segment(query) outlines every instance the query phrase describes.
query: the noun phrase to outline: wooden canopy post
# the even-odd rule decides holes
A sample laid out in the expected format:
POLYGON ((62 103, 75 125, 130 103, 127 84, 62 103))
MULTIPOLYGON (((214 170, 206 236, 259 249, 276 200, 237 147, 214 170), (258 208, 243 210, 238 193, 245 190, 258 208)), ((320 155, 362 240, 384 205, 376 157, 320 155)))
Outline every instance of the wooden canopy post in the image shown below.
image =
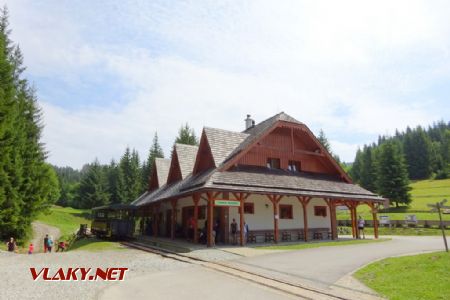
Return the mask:
POLYGON ((378 239, 378 223, 377 216, 378 208, 379 204, 377 203, 371 202, 367 202, 367 205, 371 208, 373 224, 374 232, 374 238, 377 239, 378 239))
POLYGON ((356 238, 360 239, 358 238, 360 238, 360 233, 358 229, 358 222, 357 207, 359 204, 358 202, 354 201, 354 222, 355 224, 356 238))
POLYGON ((355 238, 359 238, 359 233, 358 226, 357 221, 358 223, 357 216, 357 209, 358 203, 355 201, 350 201, 348 202, 350 206, 346 205, 350 208, 351 212, 352 220, 352 229, 353 237, 355 238))
POLYGON ((267 195, 267 196, 272 203, 273 204, 274 218, 274 242, 277 243, 278 243, 279 230, 278 222, 279 218, 278 211, 278 204, 282 198, 284 196, 280 195, 267 195))
POLYGON ((308 225, 307 210, 307 206, 311 199, 311 197, 301 196, 299 196, 297 197, 302 206, 303 212, 304 230, 304 241, 307 242, 308 240, 308 225))
POLYGON ((207 209, 208 209, 207 224, 207 247, 211 247, 215 245, 215 241, 213 241, 214 238, 212 234, 213 233, 213 229, 214 221, 213 216, 214 202, 217 197, 219 193, 219 192, 213 193, 215 192, 207 192, 207 200, 208 204, 207 209))
POLYGON ((356 231, 355 220, 355 216, 354 205, 352 201, 346 201, 345 204, 348 208, 350 210, 351 218, 352 234, 353 238, 356 238, 356 231))
POLYGON ((176 209, 177 211, 177 201, 178 199, 174 198, 176 199, 171 199, 172 214, 171 227, 171 239, 174 239, 175 237, 175 231, 177 215, 176 209))
POLYGON ((159 209, 160 205, 159 203, 155 203, 153 208, 154 222, 154 227, 153 225, 154 231, 154 237, 157 238, 158 236, 159 225, 158 227, 159 220, 159 209))
POLYGON ((247 199, 250 195, 250 193, 244 194, 246 193, 233 193, 233 194, 236 199, 236 200, 240 201, 239 211, 240 219, 240 246, 244 246, 246 241, 245 242, 244 229, 244 207, 245 199, 247 199))
POLYGON ((200 198, 200 194, 196 193, 193 194, 194 210, 194 238, 194 243, 198 243, 198 205, 200 198))
POLYGON ((331 235, 333 240, 337 239, 337 235, 336 216, 336 206, 334 202, 331 198, 326 198, 324 199, 328 206, 330 211, 330 217, 331 235))

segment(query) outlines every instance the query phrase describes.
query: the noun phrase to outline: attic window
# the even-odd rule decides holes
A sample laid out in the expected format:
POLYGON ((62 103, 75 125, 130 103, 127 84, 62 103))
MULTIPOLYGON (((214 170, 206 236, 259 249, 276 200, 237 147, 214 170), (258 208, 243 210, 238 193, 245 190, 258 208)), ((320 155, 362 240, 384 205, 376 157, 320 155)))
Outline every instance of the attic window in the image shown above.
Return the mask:
POLYGON ((280 169, 280 159, 278 158, 268 158, 267 161, 267 168, 272 169, 280 169))
POLYGON ((288 166, 288 170, 292 172, 300 172, 301 170, 301 163, 300 161, 296 161, 290 160, 288 166))

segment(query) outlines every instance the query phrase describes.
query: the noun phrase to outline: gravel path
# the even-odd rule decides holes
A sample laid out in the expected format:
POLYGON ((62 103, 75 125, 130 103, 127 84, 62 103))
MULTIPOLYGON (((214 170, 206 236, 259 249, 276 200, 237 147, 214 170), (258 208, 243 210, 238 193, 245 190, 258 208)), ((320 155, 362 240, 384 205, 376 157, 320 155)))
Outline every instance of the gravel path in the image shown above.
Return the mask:
POLYGON ((37 254, 30 255, 24 254, 12 254, 0 250, 0 268, 1 272, 0 289, 0 299, 45 299, 49 300, 54 299, 96 299, 101 290, 121 283, 114 281, 82 281, 60 282, 48 282, 40 280, 33 281, 29 268, 34 267, 38 269, 45 267, 49 267, 51 271, 55 272, 58 268, 81 267, 94 268, 101 267, 105 268, 110 267, 126 267, 130 269, 126 274, 125 280, 150 274, 156 272, 188 267, 190 265, 180 262, 163 258, 157 255, 140 251, 129 249, 99 252, 73 251, 65 253, 37 254))
POLYGON ((33 234, 33 238, 31 242, 34 246, 34 252, 37 253, 43 252, 43 246, 44 242, 43 241, 46 234, 53 237, 55 245, 57 243, 56 242, 60 236, 60 231, 58 228, 39 222, 32 222, 33 234))

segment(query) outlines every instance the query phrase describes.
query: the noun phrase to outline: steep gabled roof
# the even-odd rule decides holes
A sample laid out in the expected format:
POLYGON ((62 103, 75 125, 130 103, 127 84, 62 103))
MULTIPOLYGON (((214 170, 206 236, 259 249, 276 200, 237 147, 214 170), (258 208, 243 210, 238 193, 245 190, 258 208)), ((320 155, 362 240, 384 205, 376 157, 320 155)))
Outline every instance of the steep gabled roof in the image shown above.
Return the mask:
POLYGON ((169 159, 159 158, 155 158, 155 160, 152 171, 151 172, 151 176, 148 190, 151 191, 159 188, 163 186, 167 183, 167 179, 170 166, 170 161, 169 159))
POLYGON ((170 161, 169 159, 159 158, 155 158, 155 165, 157 172, 157 176, 159 187, 161 187, 166 184, 169 170, 170 166, 170 161))
POLYGON ((198 146, 193 145, 179 144, 175 144, 175 148, 177 152, 180 168, 182 176, 183 179, 187 177, 190 173, 192 173, 198 149, 198 146))
MULTIPOLYGON (((381 202, 384 199, 354 184, 350 180, 342 181, 342 170, 314 136, 307 126, 286 114, 282 112, 242 132, 235 132, 207 127, 203 129, 199 147, 182 145, 174 145, 179 161, 179 169, 182 174, 182 180, 160 186, 157 190, 144 194, 136 201, 138 205, 145 205, 158 201, 184 195, 201 190, 216 190, 245 191, 257 193, 276 193, 290 195, 302 195, 316 197, 328 197, 342 199, 355 199, 381 202), (331 176, 301 172, 294 173, 287 170, 280 170, 268 169, 264 167, 234 166, 232 162, 236 161, 265 136, 280 126, 301 130, 310 136, 321 152, 325 154, 325 159, 330 159, 340 174, 331 176)), ((166 179, 169 167, 167 162, 166 169, 166 179)))
POLYGON ((235 132, 226 130, 205 127, 204 132, 208 141, 212 154, 214 161, 216 167, 220 166, 223 161, 246 139, 250 136, 246 133, 235 132))
POLYGON ((197 155, 198 147, 196 146, 176 143, 173 148, 169 172, 168 177, 166 182, 170 184, 183 179, 187 177, 193 171, 195 160, 197 155))
POLYGON ((259 123, 254 126, 247 129, 242 132, 248 135, 245 140, 242 141, 230 154, 223 162, 225 163, 232 159, 236 155, 245 149, 255 141, 262 137, 268 130, 275 126, 278 121, 283 121, 293 123, 300 125, 305 125, 294 118, 283 112, 281 112, 259 123))

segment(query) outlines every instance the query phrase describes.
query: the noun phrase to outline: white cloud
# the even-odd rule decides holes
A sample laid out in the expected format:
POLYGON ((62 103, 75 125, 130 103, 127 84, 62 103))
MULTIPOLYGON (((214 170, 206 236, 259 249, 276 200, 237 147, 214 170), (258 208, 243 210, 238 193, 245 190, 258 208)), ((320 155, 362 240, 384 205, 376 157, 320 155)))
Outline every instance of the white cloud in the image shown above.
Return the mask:
POLYGON ((97 157, 106 162, 112 157, 118 158, 127 144, 146 155, 154 132, 158 132, 167 154, 180 124, 187 121, 199 132, 203 125, 241 131, 245 114, 250 113, 259 121, 282 110, 304 122, 315 131, 322 127, 332 142, 333 150, 347 161, 351 160, 358 145, 369 141, 377 134, 393 133, 395 128, 403 129, 408 125, 427 124, 450 115, 440 107, 443 100, 425 92, 437 82, 450 80, 450 27, 448 23, 449 6, 445 2, 405 1, 380 1, 371 3, 358 1, 273 2, 219 3, 215 1, 198 3, 187 1, 173 4, 140 2, 135 5, 119 5, 120 14, 105 6, 102 10, 105 16, 76 18, 83 12, 65 9, 58 3, 49 11, 25 2, 16 2, 10 6, 14 40, 21 42, 30 75, 63 78, 77 86, 85 81, 86 72, 93 73, 97 70, 118 76, 124 86, 128 102, 122 106, 112 100, 110 107, 92 105, 74 110, 54 101, 43 101, 46 127, 43 135, 53 163, 79 166, 97 157), (118 20, 107 18, 112 15, 119 17, 123 28, 117 28, 118 20), (91 38, 99 35, 108 35, 100 42, 91 38), (111 32, 96 32, 114 26, 111 32), (126 39, 118 31, 127 31, 126 39), (360 136, 354 140, 351 133, 360 136))

